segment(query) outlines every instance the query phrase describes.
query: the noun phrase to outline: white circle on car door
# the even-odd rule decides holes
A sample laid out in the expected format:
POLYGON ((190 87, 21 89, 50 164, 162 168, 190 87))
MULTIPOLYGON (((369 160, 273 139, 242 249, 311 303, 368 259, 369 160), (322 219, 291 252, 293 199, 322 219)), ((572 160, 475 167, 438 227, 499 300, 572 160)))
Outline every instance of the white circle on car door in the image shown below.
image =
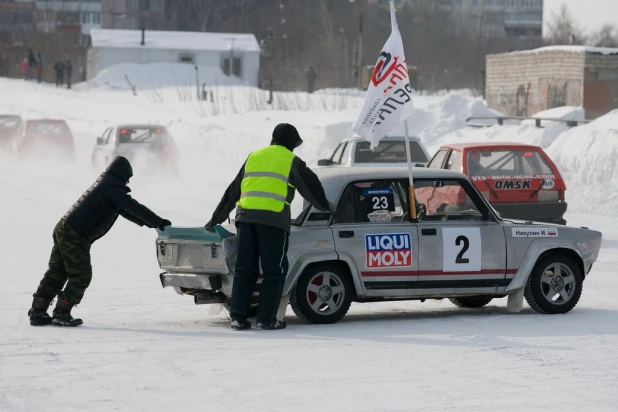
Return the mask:
POLYGON ((480 272, 482 267, 482 249, 480 228, 442 228, 443 242, 443 272, 480 272))

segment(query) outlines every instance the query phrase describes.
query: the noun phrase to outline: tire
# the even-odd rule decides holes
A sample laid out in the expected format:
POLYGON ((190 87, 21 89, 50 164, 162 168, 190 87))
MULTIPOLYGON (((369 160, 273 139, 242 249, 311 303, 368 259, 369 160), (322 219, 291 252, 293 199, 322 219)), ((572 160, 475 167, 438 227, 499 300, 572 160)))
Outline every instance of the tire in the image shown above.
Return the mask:
POLYGON ((304 271, 292 289, 290 296, 290 304, 297 317, 305 322, 315 324, 329 324, 336 323, 344 317, 350 307, 354 291, 353 285, 346 271, 337 264, 319 264, 304 271))
POLYGON ((534 267, 526 285, 524 295, 529 306, 535 311, 542 314, 564 314, 572 310, 579 301, 582 291, 584 277, 578 264, 568 256, 557 254, 551 254, 540 259, 534 267), (556 277, 556 272, 560 273, 556 277))
POLYGON ((491 302, 494 296, 484 296, 480 296, 458 297, 448 299, 455 305, 462 308, 480 308, 485 306, 491 302))

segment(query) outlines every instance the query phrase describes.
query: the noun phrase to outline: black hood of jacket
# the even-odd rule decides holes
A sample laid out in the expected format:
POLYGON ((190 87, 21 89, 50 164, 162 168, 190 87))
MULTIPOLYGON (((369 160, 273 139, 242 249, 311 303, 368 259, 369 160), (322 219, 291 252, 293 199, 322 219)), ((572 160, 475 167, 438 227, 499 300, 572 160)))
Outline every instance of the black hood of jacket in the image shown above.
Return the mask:
POLYGON ((281 123, 276 126, 273 132, 272 136, 271 145, 280 145, 286 148, 291 151, 300 146, 303 142, 297 130, 293 125, 286 123, 281 123))
POLYGON ((119 179, 124 183, 130 180, 133 175, 132 167, 129 161, 125 157, 117 156, 108 167, 103 174, 110 174, 119 179))

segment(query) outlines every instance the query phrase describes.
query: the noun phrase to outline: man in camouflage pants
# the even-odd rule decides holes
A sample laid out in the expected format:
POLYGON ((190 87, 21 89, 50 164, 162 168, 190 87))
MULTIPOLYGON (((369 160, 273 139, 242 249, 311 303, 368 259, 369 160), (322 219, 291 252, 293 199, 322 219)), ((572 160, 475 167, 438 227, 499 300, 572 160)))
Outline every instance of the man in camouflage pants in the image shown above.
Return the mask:
POLYGON ((90 248, 92 243, 106 234, 120 215, 138 225, 163 230, 172 223, 168 220, 163 219, 128 195, 130 189, 126 186, 132 176, 132 167, 126 158, 118 156, 72 207, 56 226, 53 235, 54 244, 49 262, 49 266, 34 296, 32 307, 28 313, 31 326, 53 325, 58 326, 78 326, 83 323, 81 319, 74 319, 71 315, 72 306, 79 304, 92 279, 92 269, 90 261, 90 248), (47 312, 52 301, 58 295, 58 300, 51 318, 47 312))

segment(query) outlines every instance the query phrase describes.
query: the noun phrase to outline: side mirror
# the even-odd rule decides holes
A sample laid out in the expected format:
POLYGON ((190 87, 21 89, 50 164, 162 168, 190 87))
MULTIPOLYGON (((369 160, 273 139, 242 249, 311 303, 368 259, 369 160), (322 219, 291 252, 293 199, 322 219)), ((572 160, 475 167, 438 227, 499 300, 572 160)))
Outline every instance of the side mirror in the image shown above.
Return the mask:
POLYGON ((102 145, 104 141, 102 137, 97 137, 97 145, 102 145))
POLYGON ((328 166, 334 164, 334 162, 329 159, 319 159, 318 162, 318 166, 328 166))

